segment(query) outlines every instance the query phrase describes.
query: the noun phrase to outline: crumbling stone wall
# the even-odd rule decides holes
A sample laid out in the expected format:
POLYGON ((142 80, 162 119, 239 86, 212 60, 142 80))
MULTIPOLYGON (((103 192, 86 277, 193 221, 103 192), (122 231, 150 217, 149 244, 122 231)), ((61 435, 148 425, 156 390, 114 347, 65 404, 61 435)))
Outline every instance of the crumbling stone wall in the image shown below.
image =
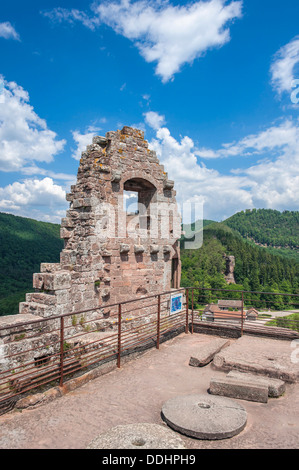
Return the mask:
POLYGON ((33 275, 34 292, 26 295, 26 302, 21 302, 19 312, 23 314, 32 314, 42 317, 46 317, 96 308, 169 290, 180 285, 180 263, 179 242, 181 222, 175 199, 174 183, 169 180, 164 168, 159 162, 154 151, 149 149, 142 131, 125 126, 121 131, 108 132, 105 137, 95 137, 82 156, 78 170, 77 181, 67 196, 71 206, 61 224, 61 236, 64 240, 64 248, 61 253, 60 262, 55 264, 41 263, 41 272, 33 275), (127 215, 123 207, 124 190, 139 193, 139 214, 127 215))

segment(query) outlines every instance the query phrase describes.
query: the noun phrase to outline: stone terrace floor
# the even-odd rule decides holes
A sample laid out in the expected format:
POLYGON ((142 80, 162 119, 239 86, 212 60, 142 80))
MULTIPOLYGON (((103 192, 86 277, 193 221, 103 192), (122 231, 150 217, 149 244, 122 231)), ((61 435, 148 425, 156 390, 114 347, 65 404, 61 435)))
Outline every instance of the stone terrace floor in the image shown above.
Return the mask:
MULTIPOLYGON (((162 404, 173 396, 207 392, 211 377, 225 376, 225 371, 216 370, 212 364, 199 368, 189 366, 190 355, 202 345, 216 338, 208 335, 184 333, 162 344, 159 350, 151 349, 138 358, 123 364, 120 369, 116 369, 51 402, 30 410, 14 411, 0 417, 0 449, 84 449, 99 434, 119 424, 148 423, 164 424, 160 415, 162 404)), ((248 418, 246 427, 240 434, 232 438, 216 441, 205 441, 193 439, 180 435, 188 449, 298 449, 299 439, 299 383, 286 385, 286 393, 279 398, 270 398, 267 404, 238 400, 246 409, 248 418)), ((242 345, 242 356, 250 360, 256 339, 248 336, 242 345)), ((290 357, 293 350, 290 342, 273 340, 272 346, 278 355, 281 347, 284 355, 289 349, 290 357)), ((265 356, 269 353, 269 339, 265 343, 265 356)), ((230 340, 235 351, 238 340, 230 340)))

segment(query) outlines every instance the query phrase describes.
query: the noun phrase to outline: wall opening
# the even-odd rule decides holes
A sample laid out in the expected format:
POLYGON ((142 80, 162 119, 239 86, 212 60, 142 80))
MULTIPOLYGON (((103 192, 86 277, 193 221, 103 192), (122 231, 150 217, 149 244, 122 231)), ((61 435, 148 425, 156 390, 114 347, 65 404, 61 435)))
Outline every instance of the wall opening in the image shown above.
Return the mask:
POLYGON ((126 181, 124 184, 123 196, 124 202, 124 209, 126 213, 127 221, 127 228, 130 223, 130 228, 134 223, 136 229, 141 229, 147 232, 150 228, 150 205, 154 198, 156 192, 156 188, 153 184, 146 180, 141 178, 134 178, 126 181), (137 215, 139 217, 135 219, 137 215))
POLYGON ((179 288, 178 282, 179 280, 178 274, 179 262, 178 258, 172 258, 171 273, 171 288, 179 288))
POLYGON ((136 215, 139 213, 138 204, 138 192, 134 191, 130 191, 124 190, 123 193, 123 208, 127 215, 136 215))

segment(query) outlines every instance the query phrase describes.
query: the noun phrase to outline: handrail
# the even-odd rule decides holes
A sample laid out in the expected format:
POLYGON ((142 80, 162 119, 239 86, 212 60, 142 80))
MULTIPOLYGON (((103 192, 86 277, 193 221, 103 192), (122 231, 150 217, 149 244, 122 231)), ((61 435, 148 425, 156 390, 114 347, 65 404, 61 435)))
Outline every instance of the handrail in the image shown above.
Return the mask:
MULTIPOLYGON (((117 368, 121 368, 121 360, 124 354, 129 354, 139 348, 144 348, 146 344, 155 344, 158 350, 163 335, 178 331, 187 333, 197 331, 207 327, 217 327, 220 320, 226 328, 232 328, 242 336, 248 329, 245 311, 246 294, 262 294, 274 296, 292 297, 297 301, 299 294, 265 292, 209 288, 199 287, 184 287, 111 304, 50 317, 0 327, 0 332, 4 331, 8 334, 17 335, 25 327, 46 324, 47 327, 38 332, 34 331, 27 337, 22 349, 17 347, 18 339, 4 343, 1 347, 7 349, 8 354, 1 357, 2 363, 7 362, 7 367, 0 371, 0 413, 6 402, 13 398, 38 388, 43 385, 51 386, 54 380, 62 387, 66 379, 72 377, 74 373, 81 372, 87 367, 93 367, 100 364, 104 361, 115 359, 117 368), (206 291, 217 292, 231 292, 231 300, 241 300, 241 306, 237 312, 216 312, 214 325, 203 321, 195 304, 195 295, 197 291, 199 296, 206 291), (101 331, 96 330, 96 322, 107 319, 101 315, 101 310, 107 307, 117 307, 117 311, 110 315, 111 329, 101 336, 101 331), (174 294, 180 292, 184 293, 184 298, 182 310, 170 315, 168 294, 174 294), (66 324, 65 319, 69 317, 98 311, 100 316, 89 318, 83 322, 70 325, 66 324), (54 324, 54 329, 49 328, 51 321, 59 319, 59 325, 54 324), (49 349, 49 354, 42 355, 45 348, 49 349), (134 305, 127 311, 123 306, 134 305), (126 313, 130 313, 130 318, 123 318, 126 313), (87 337, 88 333, 95 333, 95 336, 87 337), (146 299, 157 299, 146 303, 146 299), (15 345, 15 349, 9 349, 11 345, 15 345), (236 299, 237 293, 241 297, 236 299)), ((249 299, 255 302, 261 301, 257 299, 249 299)), ((257 327, 251 324, 252 331, 257 327)), ((291 325, 297 325, 293 319, 291 325)), ((295 333, 288 329, 290 335, 295 333)), ((278 333, 282 328, 276 328, 278 333)), ((256 322, 260 330, 260 323, 256 322)), ((297 305, 294 301, 291 305, 297 305)))

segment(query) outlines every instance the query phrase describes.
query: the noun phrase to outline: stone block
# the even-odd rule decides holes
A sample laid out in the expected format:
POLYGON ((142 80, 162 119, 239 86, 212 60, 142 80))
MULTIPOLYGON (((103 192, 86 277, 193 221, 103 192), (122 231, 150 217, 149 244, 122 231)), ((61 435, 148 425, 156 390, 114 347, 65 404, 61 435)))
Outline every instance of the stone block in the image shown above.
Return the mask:
POLYGON ((57 305, 68 304, 70 300, 69 290, 67 289, 61 289, 63 290, 59 290, 54 294, 56 294, 55 296, 57 305))
POLYGON ((134 253, 136 254, 140 254, 144 253, 145 249, 146 248, 142 245, 134 245, 134 253))
POLYGON ((102 257, 111 257, 112 255, 112 251, 105 249, 104 248, 101 252, 102 257))
POLYGON ((298 364, 293 363, 291 359, 290 348, 289 342, 284 339, 261 337, 253 336, 244 334, 228 348, 215 355, 213 362, 213 366, 220 370, 228 372, 233 369, 236 370, 279 379, 289 383, 294 383, 299 382, 299 377, 298 364), (266 349, 267 354, 263 353, 266 349))
POLYGON ((129 252, 130 250, 130 245, 128 244, 121 244, 120 247, 120 253, 124 254, 129 252))
POLYGON ((95 136, 94 138, 93 136, 92 143, 98 145, 102 147, 106 147, 108 142, 107 138, 105 137, 99 136, 95 136))
POLYGON ((73 232, 73 229, 69 229, 62 227, 64 228, 60 228, 60 238, 63 239, 67 239, 71 237, 73 232))
POLYGON ((0 339, 6 336, 9 337, 16 332, 17 334, 21 331, 31 331, 35 332, 40 330, 43 324, 43 323, 29 323, 34 322, 39 319, 36 316, 28 313, 22 314, 18 314, 14 315, 0 316, 0 339), (26 326, 23 326, 25 322, 26 326))
POLYGON ((68 202, 72 202, 74 197, 73 193, 69 192, 71 193, 66 193, 66 199, 68 202))
POLYGON ((33 276, 33 288, 40 290, 42 290, 44 285, 44 274, 40 273, 34 273, 33 276))
POLYGON ((72 218, 66 217, 61 220, 61 227, 72 228, 76 227, 75 226, 75 222, 72 218))
POLYGON ((92 204, 91 198, 86 197, 82 197, 84 198, 74 199, 72 204, 74 209, 84 207, 90 207, 92 204))
POLYGON ((100 293, 102 298, 105 298, 109 296, 110 294, 110 289, 107 287, 102 289, 101 288, 100 293))
POLYGON ((112 179, 111 177, 112 182, 116 183, 120 182, 121 178, 121 172, 117 171, 114 171, 112 174, 112 179))
POLYGON ((150 253, 153 254, 157 254, 160 250, 160 249, 159 245, 153 244, 151 245, 150 246, 150 253))
POLYGON ((111 168, 107 165, 105 165, 101 163, 98 166, 98 170, 103 173, 110 173, 111 168))
POLYGON ((72 205, 72 206, 74 209, 79 208, 81 208, 83 205, 83 198, 79 198, 81 199, 74 199, 72 205))
POLYGON ((19 303, 19 314, 24 315, 31 314, 29 315, 34 315, 45 318, 55 314, 55 306, 49 306, 44 304, 40 304, 33 302, 23 302, 19 303))
POLYGON ((268 403, 268 386, 264 384, 260 383, 253 382, 249 380, 241 380, 231 377, 227 376, 223 378, 212 378, 210 382, 210 386, 209 391, 212 395, 218 395, 233 398, 256 402, 264 403, 268 403))
POLYGON ((274 398, 281 396, 285 391, 285 382, 279 379, 272 378, 270 377, 241 372, 232 370, 227 375, 228 378, 233 378, 241 382, 246 382, 250 381, 250 383, 262 384, 268 387, 268 396, 274 398))
POLYGON ((33 287, 40 290, 53 291, 70 288, 71 286, 71 276, 70 272, 66 271, 60 271, 56 273, 35 273, 33 276, 33 287))
POLYGON ((55 272, 61 269, 61 265, 58 263, 41 263, 40 268, 41 273, 50 273, 55 272))
POLYGON ((174 181, 170 180, 165 180, 163 186, 165 187, 163 188, 169 190, 173 189, 174 185, 174 181))
POLYGON ((33 302, 41 304, 50 305, 56 305, 57 299, 58 298, 54 295, 44 293, 40 293, 38 292, 36 293, 30 293, 26 294, 26 302, 33 302))
POLYGON ((219 351, 225 347, 229 346, 230 342, 229 340, 220 338, 212 340, 205 344, 201 344, 197 351, 190 357, 189 364, 191 366, 198 367, 202 367, 206 365, 212 361, 214 357, 219 351))

